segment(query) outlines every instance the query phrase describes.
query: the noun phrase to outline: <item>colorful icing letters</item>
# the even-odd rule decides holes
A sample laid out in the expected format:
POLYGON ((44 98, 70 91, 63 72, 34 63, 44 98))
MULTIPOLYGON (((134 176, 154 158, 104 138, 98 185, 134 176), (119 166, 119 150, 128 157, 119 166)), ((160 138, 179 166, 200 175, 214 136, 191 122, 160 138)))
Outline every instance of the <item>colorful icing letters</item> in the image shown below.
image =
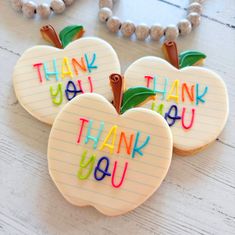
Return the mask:
POLYGON ((167 102, 176 103, 171 105, 169 109, 163 114, 164 107, 164 103, 156 104, 160 102, 153 101, 152 106, 151 104, 151 109, 159 113, 164 116, 169 125, 169 126, 173 126, 177 120, 181 122, 181 126, 185 129, 189 129, 193 127, 195 117, 196 113, 196 108, 191 108, 190 112, 191 112, 190 124, 185 126, 185 117, 187 110, 187 108, 183 106, 183 103, 190 101, 192 105, 197 106, 201 103, 206 103, 206 96, 208 92, 208 86, 205 86, 202 90, 199 83, 190 86, 185 82, 181 84, 179 80, 174 80, 171 85, 169 90, 169 82, 167 78, 163 78, 164 89, 160 90, 157 86, 157 80, 160 79, 156 76, 148 76, 150 75, 144 77, 146 80, 146 87, 152 89, 156 92, 158 97, 162 99, 159 99, 167 102), (177 104, 182 103, 182 110, 179 111, 177 104), (160 93, 160 97, 158 96, 160 93), (157 109, 156 108, 157 105, 157 109))
POLYGON ((107 215, 119 215, 134 209, 142 203, 158 188, 165 177, 171 161, 172 153, 172 137, 170 129, 162 116, 155 112, 139 108, 131 109, 127 110, 124 114, 120 115, 112 104, 103 97, 94 93, 86 93, 72 99, 61 111, 52 127, 48 147, 48 163, 50 175, 58 189, 66 199, 74 205, 80 206, 89 205, 93 206, 101 212, 107 215))
POLYGON ((108 43, 98 38, 82 38, 71 43, 64 49, 59 49, 47 46, 36 46, 27 50, 20 58, 15 67, 13 76, 15 92, 19 101, 26 110, 35 117, 44 122, 52 124, 56 116, 60 110, 65 104, 76 96, 85 93, 97 93, 102 95, 111 101, 112 91, 108 85, 107 86, 110 73, 120 73, 120 65, 116 53, 108 43))
POLYGON ((61 66, 58 66, 58 62, 55 58, 52 60, 53 70, 51 71, 48 70, 48 62, 40 63, 42 62, 33 64, 36 73, 39 81, 41 83, 50 81, 54 79, 57 84, 55 86, 57 87, 55 92, 53 92, 53 85, 50 86, 50 91, 52 102, 53 103, 58 106, 62 104, 65 97, 69 101, 75 97, 76 95, 81 94, 87 92, 93 92, 93 87, 92 78, 90 74, 92 74, 93 70, 98 69, 98 67, 96 64, 96 53, 93 53, 90 59, 86 53, 79 59, 73 58, 69 61, 69 57, 63 57, 61 66), (79 78, 79 74, 87 74, 87 78, 84 81, 80 79, 75 80, 74 76, 75 77, 79 78), (83 89, 83 82, 88 83, 88 89, 86 90, 83 89), (67 85, 65 82, 65 87, 63 87, 63 83, 61 81, 67 78, 67 85), (59 71, 59 67, 61 67, 61 71, 59 71))
POLYGON ((162 115, 170 126, 173 134, 174 144, 174 151, 181 155, 188 155, 196 153, 215 140, 221 132, 226 122, 228 115, 228 96, 225 84, 221 78, 212 71, 201 67, 186 67, 180 70, 175 68, 166 61, 156 57, 144 57, 133 63, 127 70, 124 75, 126 83, 126 89, 138 86, 143 86, 154 90, 156 94, 155 99, 144 104, 144 107, 148 108, 162 115))
MULTIPOLYGON (((96 180, 103 180, 107 176, 112 176, 112 185, 117 188, 121 186, 124 180, 125 176, 128 166, 128 162, 125 162, 125 165, 121 181, 118 186, 113 184, 115 172, 119 161, 116 161, 113 169, 112 174, 108 172, 109 170, 109 165, 110 159, 106 156, 102 156, 99 160, 96 167, 95 166, 94 176, 96 180), (105 169, 101 169, 100 164, 105 160, 106 162, 105 169), (97 171, 102 172, 102 176, 100 179, 97 175, 97 171)), ((100 141, 100 137, 103 131, 105 126, 104 122, 100 122, 100 127, 96 136, 91 136, 91 132, 93 121, 82 117, 80 119, 80 128, 78 134, 77 143, 80 144, 81 142, 81 136, 83 135, 83 131, 86 123, 88 126, 88 128, 84 142, 85 145, 90 141, 94 141, 93 149, 97 149, 97 147, 100 141)), ((99 150, 103 150, 103 149, 108 147, 109 155, 113 155, 115 153, 120 153, 120 149, 121 143, 123 138, 126 138, 126 133, 123 131, 120 132, 118 143, 118 150, 115 149, 115 141, 117 138, 117 133, 118 125, 112 126, 104 140, 100 145, 99 150)), ((140 130, 136 132, 134 144, 132 150, 131 147, 134 134, 131 134, 131 141, 128 147, 126 141, 126 151, 129 156, 132 151, 132 158, 137 157, 137 153, 139 156, 143 156, 144 147, 149 144, 150 138, 149 134, 143 144, 139 143, 139 139, 141 134, 140 130)), ((86 149, 83 153, 81 160, 79 172, 85 167, 89 167, 89 173, 93 168, 93 164, 91 169, 89 164, 84 164, 84 155, 88 154, 86 149)), ((92 155, 90 159, 94 159, 96 155, 92 155)), ((81 178, 79 173, 78 174, 79 178, 81 178)), ((87 179, 87 177, 83 178, 81 179, 87 179)), ((91 162, 89 159, 88 163, 91 162)))
POLYGON ((53 71, 48 71, 48 67, 46 62, 33 64, 33 66, 36 70, 37 76, 40 83, 49 81, 54 78, 57 83, 63 79, 69 79, 67 83, 64 89, 61 81, 57 86, 57 92, 55 94, 52 94, 53 86, 50 86, 50 91, 52 98, 52 102, 57 105, 61 105, 65 96, 68 101, 75 97, 77 94, 87 92, 93 92, 93 88, 92 77, 90 76, 87 77, 87 81, 89 84, 89 89, 85 92, 82 86, 82 80, 78 79, 76 81, 76 86, 74 80, 69 80, 74 78, 74 74, 79 77, 79 69, 81 72, 89 74, 92 73, 93 69, 98 69, 98 65, 95 65, 96 61, 96 55, 97 54, 93 53, 91 61, 89 59, 87 54, 83 55, 85 56, 81 58, 81 64, 74 58, 71 59, 71 65, 70 65, 68 57, 64 57, 61 65, 62 69, 60 73, 57 65, 56 59, 53 59, 52 63, 53 65, 53 71), (59 98, 59 102, 55 102, 54 96, 56 96, 60 94, 59 98), (86 64, 84 64, 84 59, 85 57, 86 64), (42 66, 44 68, 42 72, 41 70, 42 66))

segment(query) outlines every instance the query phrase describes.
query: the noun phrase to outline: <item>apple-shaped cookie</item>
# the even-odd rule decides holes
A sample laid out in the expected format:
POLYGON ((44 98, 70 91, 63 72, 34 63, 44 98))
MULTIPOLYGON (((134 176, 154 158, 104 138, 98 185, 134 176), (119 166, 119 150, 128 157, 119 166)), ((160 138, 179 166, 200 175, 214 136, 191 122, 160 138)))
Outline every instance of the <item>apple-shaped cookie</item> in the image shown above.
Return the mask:
POLYGON ((165 177, 169 168, 171 160, 173 144, 171 131, 169 127, 162 116, 155 112, 144 108, 139 108, 131 109, 121 115, 117 113, 114 107, 103 97, 97 94, 86 93, 76 97, 68 103, 58 115, 52 127, 49 139, 48 148, 48 164, 50 175, 59 190, 66 199, 73 204, 79 206, 91 205, 104 214, 112 216, 122 214, 134 209, 150 197, 159 186, 165 177))
POLYGON ((98 93, 110 100, 112 96, 111 90, 107 83, 109 75, 114 72, 120 73, 120 66, 118 58, 113 48, 106 42, 100 39, 91 37, 87 37, 75 41, 71 43, 64 49, 60 49, 48 46, 36 46, 25 51, 18 61, 14 69, 13 79, 16 96, 23 107, 31 114, 38 119, 45 123, 52 124, 57 114, 66 103, 77 95, 88 92, 93 92, 98 93))
POLYGON ((210 70, 199 67, 188 67, 178 70, 166 61, 156 57, 144 57, 133 63, 126 71, 124 75, 127 89, 134 86, 145 86, 153 89, 156 93, 156 100, 146 103, 145 107, 154 110, 163 115, 170 126, 173 134, 174 151, 180 155, 189 155, 199 151, 215 140, 224 128, 228 116, 229 104, 227 90, 225 84, 219 75, 210 70))

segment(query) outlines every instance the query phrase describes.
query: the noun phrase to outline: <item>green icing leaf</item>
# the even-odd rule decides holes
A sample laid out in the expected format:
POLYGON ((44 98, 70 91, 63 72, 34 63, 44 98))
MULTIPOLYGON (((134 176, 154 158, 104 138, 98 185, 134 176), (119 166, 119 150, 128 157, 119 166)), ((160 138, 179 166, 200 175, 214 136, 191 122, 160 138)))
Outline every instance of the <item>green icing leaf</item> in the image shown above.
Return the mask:
POLYGON ((62 43, 63 47, 65 47, 71 42, 75 39, 75 37, 79 38, 81 35, 82 37, 83 31, 84 33, 83 28, 84 30, 83 26, 79 25, 70 25, 72 26, 68 26, 64 28, 64 29, 60 31, 59 36, 62 43))
POLYGON ((147 99, 152 96, 156 96, 156 92, 148 88, 144 87, 134 87, 129 89, 123 93, 123 98, 121 110, 121 114, 122 114, 127 111, 127 110, 137 106, 144 102, 147 99))
POLYGON ((183 67, 191 66, 195 64, 201 60, 206 58, 206 55, 198 51, 194 51, 190 50, 192 51, 188 50, 190 51, 185 51, 181 53, 180 52, 179 58, 180 68, 185 68, 183 67))

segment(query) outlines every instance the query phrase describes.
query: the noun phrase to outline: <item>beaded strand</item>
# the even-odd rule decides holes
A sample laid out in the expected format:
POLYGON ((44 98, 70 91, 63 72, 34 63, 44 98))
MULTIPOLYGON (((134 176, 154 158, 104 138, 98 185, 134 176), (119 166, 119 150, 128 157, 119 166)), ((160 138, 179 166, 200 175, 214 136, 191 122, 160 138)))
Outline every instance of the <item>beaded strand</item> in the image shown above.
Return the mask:
POLYGON ((17 12, 22 12, 24 16, 28 18, 33 18, 38 12, 38 15, 42 18, 48 18, 51 14, 53 12, 57 14, 61 14, 65 11, 66 7, 72 5, 75 0, 52 0, 50 4, 45 3, 39 4, 37 5, 34 1, 16 0, 11 0, 11 4, 14 10, 19 11, 17 12))
POLYGON ((100 21, 107 24, 106 25, 109 31, 113 33, 118 33, 119 29, 124 37, 131 37, 134 33, 138 40, 143 40, 147 39, 150 35, 151 40, 158 41, 163 37, 165 37, 165 40, 173 41, 177 39, 179 35, 185 36, 189 34, 195 27, 199 26, 201 18, 202 8, 202 4, 205 0, 192 0, 190 5, 187 8, 187 12, 188 14, 186 18, 179 21, 177 25, 171 24, 164 28, 161 24, 155 24, 150 27, 144 23, 136 25, 132 22, 128 20, 122 22, 117 16, 113 16, 112 8, 114 4, 117 0, 99 0, 99 11, 98 16, 100 21))

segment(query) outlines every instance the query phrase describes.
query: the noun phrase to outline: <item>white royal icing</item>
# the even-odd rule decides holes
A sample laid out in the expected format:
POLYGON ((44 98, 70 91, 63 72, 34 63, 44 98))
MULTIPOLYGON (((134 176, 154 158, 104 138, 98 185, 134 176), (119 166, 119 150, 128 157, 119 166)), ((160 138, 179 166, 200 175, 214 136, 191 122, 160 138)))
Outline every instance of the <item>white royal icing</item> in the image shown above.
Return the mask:
POLYGON ((112 216, 122 214, 134 209, 150 197, 160 185, 165 177, 170 165, 172 154, 172 135, 169 127, 160 114, 143 108, 130 109, 122 115, 117 114, 115 108, 103 97, 97 94, 91 94, 87 93, 76 97, 63 108, 62 112, 59 113, 52 127, 49 140, 48 149, 48 165, 50 174, 54 182, 59 190, 66 199, 73 204, 79 206, 91 205, 104 214, 112 216), (102 178, 103 173, 96 169, 99 161, 101 161, 100 169, 105 170, 108 161, 102 158, 108 158, 109 164, 107 171, 111 176, 105 175, 104 179, 98 181, 95 177, 102 178), (119 147, 121 132, 125 132, 126 140, 130 150, 128 154, 124 139, 123 138, 119 147), (97 142, 90 138, 90 136, 98 138, 97 142), (88 161, 92 156, 96 157, 94 161, 88 161), (83 162, 81 156, 86 153, 83 162), (117 165, 115 173, 114 170, 115 161, 117 165), (100 130, 100 138, 97 137, 100 130), (126 165, 126 173, 123 173, 126 165), (123 175, 124 176, 122 183, 121 180, 123 175), (88 122, 84 123, 85 118, 88 122), (93 145, 97 143, 97 147, 93 145))

